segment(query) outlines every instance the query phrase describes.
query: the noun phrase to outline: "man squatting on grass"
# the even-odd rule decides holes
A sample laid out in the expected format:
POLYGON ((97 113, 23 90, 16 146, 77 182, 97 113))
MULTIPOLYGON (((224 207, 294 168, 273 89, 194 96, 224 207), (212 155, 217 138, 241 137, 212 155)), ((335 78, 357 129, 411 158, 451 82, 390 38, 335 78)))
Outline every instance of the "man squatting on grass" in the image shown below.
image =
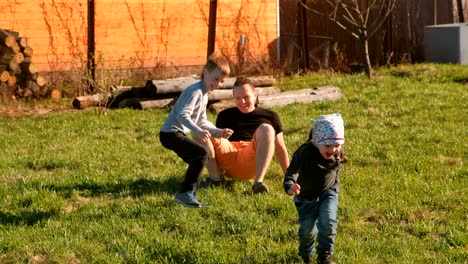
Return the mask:
POLYGON ((166 120, 160 129, 160 142, 164 147, 173 151, 189 165, 179 190, 175 195, 175 201, 187 207, 202 207, 202 205, 195 196, 204 168, 210 155, 207 149, 202 144, 209 141, 211 137, 229 137, 233 132, 229 129, 221 129, 217 128, 207 119, 206 110, 208 99, 207 93, 221 87, 226 77, 229 76, 230 70, 228 62, 222 57, 210 57, 202 70, 201 81, 191 85, 182 92, 166 120), (193 139, 187 137, 188 132, 192 132, 193 139))
POLYGON ((311 263, 310 258, 313 252, 313 247, 317 236, 317 243, 316 249, 318 264, 327 263, 335 263, 330 259, 333 254, 338 222, 337 218, 339 183, 339 174, 341 163, 345 163, 347 160, 341 147, 345 140, 343 119, 339 113, 319 116, 317 120, 312 120, 313 126, 309 140, 297 149, 285 174, 284 183, 284 190, 289 195, 295 195, 294 200, 299 219, 299 254, 306 263, 311 263))
POLYGON ((207 165, 208 173, 208 177, 202 186, 217 185, 222 184, 223 180, 221 176, 221 171, 224 171, 227 177, 243 180, 248 180, 255 179, 252 187, 253 193, 259 193, 268 192, 269 188, 263 181, 274 154, 275 154, 284 173, 289 165, 289 159, 287 150, 284 142, 282 125, 279 117, 277 113, 268 109, 257 107, 258 99, 254 85, 248 78, 241 77, 236 80, 233 90, 233 95, 235 99, 236 107, 229 108, 222 111, 218 114, 216 122, 217 127, 231 130, 234 133, 228 139, 224 138, 212 138, 208 148, 214 153, 215 159, 210 159, 207 165))

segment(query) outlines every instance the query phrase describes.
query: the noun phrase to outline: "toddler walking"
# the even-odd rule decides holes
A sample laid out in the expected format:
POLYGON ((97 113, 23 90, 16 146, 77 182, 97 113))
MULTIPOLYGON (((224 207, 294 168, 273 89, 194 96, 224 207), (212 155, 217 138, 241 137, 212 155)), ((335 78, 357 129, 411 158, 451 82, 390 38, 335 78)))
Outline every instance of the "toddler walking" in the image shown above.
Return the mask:
POLYGON ((339 174, 341 163, 347 162, 342 147, 345 141, 343 120, 339 112, 328 115, 321 115, 316 120, 312 120, 313 127, 308 141, 299 147, 294 154, 291 162, 285 174, 284 183, 284 190, 289 195, 294 195, 294 202, 299 216, 299 254, 306 263, 311 263, 310 258, 314 250, 314 246, 316 242, 317 264, 334 263, 330 258, 333 253, 338 221, 337 219, 339 184, 339 174))

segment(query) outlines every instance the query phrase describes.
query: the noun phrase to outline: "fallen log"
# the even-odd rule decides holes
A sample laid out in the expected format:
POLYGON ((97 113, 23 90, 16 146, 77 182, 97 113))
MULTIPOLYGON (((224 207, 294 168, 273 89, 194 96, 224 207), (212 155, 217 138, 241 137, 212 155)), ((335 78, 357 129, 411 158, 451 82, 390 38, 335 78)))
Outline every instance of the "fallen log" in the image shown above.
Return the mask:
POLYGON ((27 87, 28 87, 35 93, 33 94, 38 94, 40 92, 41 88, 36 82, 32 80, 28 80, 26 86, 27 87))
POLYGON ((27 38, 23 37, 19 37, 17 40, 18 45, 19 43, 20 49, 22 49, 26 48, 28 43, 27 38))
POLYGON ((10 72, 11 75, 19 75, 17 76, 21 75, 21 69, 19 65, 16 60, 10 60, 8 64, 8 68, 10 72))
POLYGON ((160 94, 178 94, 182 92, 186 87, 199 81, 198 77, 194 75, 190 76, 182 77, 164 80, 148 80, 144 86, 149 90, 155 91, 155 93, 160 94))
MULTIPOLYGON (((155 107, 160 107, 158 102, 152 103, 150 101, 156 101, 166 99, 172 100, 180 95, 185 88, 199 80, 197 76, 193 75, 187 77, 183 77, 165 80, 148 80, 144 87, 121 86, 112 86, 108 95, 103 94, 95 95, 83 96, 75 98, 72 103, 73 107, 77 109, 82 109, 91 106, 102 106, 107 104, 107 107, 112 108, 130 107, 140 109, 145 109, 155 107)), ((258 95, 270 95, 280 93, 276 87, 266 85, 275 83, 275 78, 267 76, 260 76, 258 77, 250 77, 253 83, 258 85, 256 89, 258 95)), ((230 78, 226 81, 232 89, 219 89, 209 93, 209 100, 214 101, 233 99, 232 88, 236 79, 230 78)), ((24 66, 28 66, 25 62, 24 66)), ((25 70, 29 70, 27 67, 25 70)))
POLYGON ((135 87, 131 86, 111 86, 110 88, 110 92, 115 95, 119 94, 123 92, 129 91, 133 88, 135 87))
POLYGON ((17 77, 15 75, 11 75, 10 73, 9 79, 8 77, 7 83, 10 88, 13 88, 17 83, 17 77))
POLYGON ((128 86, 113 86, 110 90, 111 92, 109 96, 110 98, 108 107, 112 109, 113 108, 119 108, 119 106, 120 102, 126 99, 133 98, 155 98, 158 96, 153 92, 155 91, 148 90, 145 86, 141 87, 140 86, 136 87, 128 86))
MULTIPOLYGON (((0 65, 7 65, 12 59, 16 59, 15 58, 18 53, 14 53, 12 50, 8 49, 3 49, 5 50, 0 53, 0 65)), ((24 60, 24 57, 23 58, 24 60)))
POLYGON ((72 104, 73 108, 78 109, 83 109, 87 107, 94 106, 102 106, 106 104, 108 99, 108 95, 100 94, 95 94, 93 95, 76 97, 72 102, 72 104))
POLYGON ((23 92, 22 90, 22 97, 27 97, 25 98, 32 96, 34 94, 32 90, 30 88, 26 88, 26 90, 25 88, 23 92))
POLYGON ((4 43, 5 45, 6 46, 10 48, 16 45, 17 45, 15 36, 11 34, 12 33, 5 30, 0 30, 0 42, 4 43))
MULTIPOLYGON (((208 99, 212 101, 219 100, 225 100, 234 99, 233 94, 233 89, 218 89, 208 93, 208 99)), ((280 93, 279 89, 275 87, 257 87, 259 88, 255 88, 257 95, 262 96, 271 95, 280 93)))
MULTIPOLYGON (((275 85, 276 84, 276 80, 274 77, 270 76, 250 76, 252 77, 248 77, 252 82, 255 87, 270 87, 275 85)), ((222 89, 232 89, 234 86, 235 82, 237 78, 227 78, 224 83, 222 89)))
POLYGON ((45 85, 43 86, 41 86, 38 95, 43 96, 47 96, 45 95, 49 94, 49 86, 45 85))
POLYGON ((5 82, 1 82, 0 80, 0 97, 6 97, 8 93, 8 88, 6 83, 5 82))
POLYGON ((29 62, 23 62, 19 64, 20 68, 22 73, 24 73, 28 75, 31 75, 37 73, 37 69, 36 65, 33 64, 29 62))
POLYGON ((223 101, 216 102, 212 104, 209 104, 207 108, 208 110, 212 111, 217 114, 218 113, 225 109, 237 106, 233 100, 221 100, 223 101))
MULTIPOLYGON (((295 103, 308 103, 316 101, 333 100, 339 100, 342 96, 340 89, 336 87, 332 86, 324 86, 321 87, 284 92, 277 94, 268 95, 264 96, 259 96, 259 106, 261 107, 270 108, 274 106, 283 106, 295 103)), ((223 100, 224 101, 217 102, 210 105, 210 109, 217 113, 227 108, 235 107, 235 102, 231 101, 223 100)))
MULTIPOLYGON (((186 88, 190 85, 195 83, 199 81, 199 77, 192 75, 193 76, 182 77, 164 80, 148 80, 144 86, 149 90, 155 91, 158 95, 163 94, 179 94, 186 88)), ((249 77, 255 87, 269 87, 273 86, 276 82, 275 78, 268 76, 259 76, 255 77, 249 77)), ((237 78, 227 78, 224 83, 222 89, 232 89, 237 78)))
MULTIPOLYGON (((139 109, 162 108, 174 104, 177 99, 175 98, 156 99, 152 98, 124 98, 115 104, 114 108, 124 108, 126 107, 135 109, 139 109)), ((228 90, 216 90, 208 94, 209 101, 231 100, 235 97, 233 97, 232 89, 228 90)), ((258 95, 266 95, 279 94, 280 92, 278 88, 274 87, 261 87, 255 88, 258 95)), ((126 89, 125 87, 121 89, 126 89)))
POLYGON ((27 46, 19 50, 26 56, 24 57, 32 57, 33 53, 33 49, 31 47, 27 46))
POLYGON ((4 70, 0 72, 0 82, 6 82, 8 81, 10 77, 10 73, 8 71, 4 70))
POLYGON ((17 53, 16 53, 12 59, 16 61, 17 64, 19 64, 24 61, 24 54, 20 52, 19 52, 17 53))
POLYGON ((263 107, 283 106, 295 103, 308 103, 316 101, 333 100, 339 100, 342 96, 340 89, 336 87, 332 86, 322 86, 324 87, 319 87, 286 92, 276 95, 272 95, 259 98, 259 105, 263 107))
POLYGON ((157 100, 145 98, 125 98, 127 99, 123 99, 118 105, 118 108, 129 108, 143 110, 143 109, 160 108, 166 107, 172 105, 175 101, 175 99, 161 99, 157 100))
MULTIPOLYGON (((128 98, 153 98, 153 100, 168 99, 178 97, 183 90, 192 84, 199 81, 198 77, 194 75, 190 76, 164 80, 147 81, 145 87, 131 87, 127 86, 115 87, 113 89, 116 94, 108 108, 119 108, 119 103, 128 98)), ((274 77, 264 76, 252 77, 252 82, 265 90, 259 90, 258 93, 263 95, 278 93, 279 91, 271 86, 265 87, 265 85, 275 83, 274 77)), ((227 79, 228 86, 231 86, 231 89, 218 89, 209 94, 210 100, 224 100, 233 98, 232 91, 232 87, 234 87, 235 77, 227 79)))
POLYGON ((47 80, 41 75, 37 75, 36 77, 35 75, 35 80, 37 84, 41 87, 45 86, 47 84, 47 80))
POLYGON ((96 106, 102 106, 106 105, 110 108, 117 108, 120 102, 127 98, 143 97, 148 94, 144 91, 145 87, 119 86, 111 86, 109 94, 99 94, 80 96, 75 98, 72 103, 73 108, 78 109, 83 109, 87 107, 96 106))

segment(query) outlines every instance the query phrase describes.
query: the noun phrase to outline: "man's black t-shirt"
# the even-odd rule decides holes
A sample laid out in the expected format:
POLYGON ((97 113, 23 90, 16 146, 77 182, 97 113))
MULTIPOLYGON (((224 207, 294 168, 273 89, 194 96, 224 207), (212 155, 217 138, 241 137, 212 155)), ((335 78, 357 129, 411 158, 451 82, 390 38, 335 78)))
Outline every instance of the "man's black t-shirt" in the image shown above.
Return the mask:
POLYGON ((281 122, 277 113, 271 110, 257 107, 252 112, 248 113, 241 113, 237 107, 233 107, 224 110, 219 113, 216 122, 216 126, 219 128, 231 128, 234 132, 229 139, 229 141, 250 141, 259 125, 264 123, 272 125, 275 131, 275 134, 281 133, 283 129, 281 122))

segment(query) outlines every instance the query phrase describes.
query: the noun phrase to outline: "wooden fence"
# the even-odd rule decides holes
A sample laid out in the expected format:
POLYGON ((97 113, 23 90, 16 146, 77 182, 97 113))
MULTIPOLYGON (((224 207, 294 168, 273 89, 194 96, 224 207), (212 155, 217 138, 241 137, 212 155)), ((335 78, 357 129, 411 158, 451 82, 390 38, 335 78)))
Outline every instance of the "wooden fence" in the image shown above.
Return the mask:
MULTIPOLYGON (((95 34, 96 60, 99 67, 140 68, 151 68, 172 67, 177 68, 203 65, 206 59, 208 34, 209 0, 100 0, 95 3, 95 34)), ((261 62, 281 63, 286 67, 300 65, 301 43, 301 32, 299 28, 297 1, 283 0, 218 0, 216 40, 216 50, 226 56, 241 68, 251 62, 261 62)), ((41 0, 37 1, 15 0, 7 0, 0 3, 0 28, 19 32, 21 37, 26 37, 30 46, 33 50, 32 62, 36 65, 37 71, 49 71, 54 72, 84 67, 87 57, 87 0, 41 0)), ((455 2, 428 0, 406 1, 400 0, 397 5, 389 21, 371 41, 370 50, 373 64, 381 65, 386 63, 390 52, 395 62, 414 62, 423 60, 423 38, 424 26, 433 24, 435 16, 438 24, 456 22, 455 2)), ((349 64, 360 63, 359 42, 325 18, 310 14, 308 25, 308 49, 313 67, 326 67, 339 60, 349 64)), ((324 5, 325 0, 301 0, 315 4, 319 8, 324 5)), ((468 17, 468 0, 463 0, 464 18, 468 17)))
MULTIPOLYGON (((210 0, 148 0, 144 1, 128 0, 95 0, 95 45, 97 66, 140 68, 150 68, 171 66, 178 67, 197 65, 204 65, 207 55, 208 21, 210 0)), ((87 36, 88 16, 86 0, 51 0, 45 1, 7 0, 0 3, 0 28, 18 32, 22 37, 26 37, 31 47, 34 51, 33 60, 39 71, 62 71, 84 66, 87 58, 87 36)), ((218 2, 216 41, 216 51, 228 57, 234 62, 252 59, 276 60, 276 54, 269 52, 271 44, 275 42, 279 34, 277 30, 277 0, 257 0, 243 1, 227 0, 218 2), (242 35, 244 40, 242 44, 238 41, 242 35)))
MULTIPOLYGON (((398 0, 391 16, 370 41, 371 62, 375 65, 384 65, 389 62, 400 63, 408 63, 424 61, 424 27, 428 25, 459 22, 456 1, 419 0, 415 1, 398 0)), ((308 46, 310 63, 312 68, 330 67, 331 64, 341 61, 349 65, 356 64, 361 64, 362 60, 358 41, 325 17, 308 12, 308 21, 307 25, 308 33, 308 46)), ((297 1, 280 0, 281 10, 280 16, 281 24, 281 57, 284 65, 295 70, 302 62, 302 35, 299 6, 297 1)), ((324 12, 325 0, 301 0, 319 11, 324 12)), ((468 0, 462 0, 462 5, 465 22, 468 16, 468 0)))

